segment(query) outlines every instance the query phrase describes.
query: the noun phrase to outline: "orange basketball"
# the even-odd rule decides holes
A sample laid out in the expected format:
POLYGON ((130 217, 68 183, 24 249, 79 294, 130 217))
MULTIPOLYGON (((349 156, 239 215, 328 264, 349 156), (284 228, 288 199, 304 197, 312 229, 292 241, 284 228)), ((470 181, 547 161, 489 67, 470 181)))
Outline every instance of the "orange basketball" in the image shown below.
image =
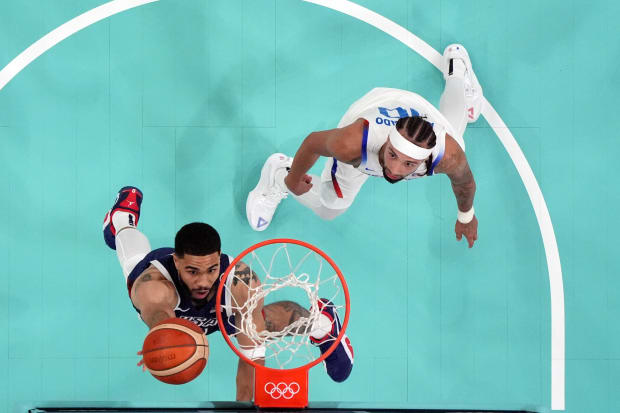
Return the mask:
POLYGON ((154 377, 161 381, 171 384, 184 384, 196 378, 202 371, 206 365, 209 354, 209 348, 206 336, 202 330, 192 322, 179 318, 169 318, 155 325, 149 332, 145 339, 142 350, 142 354, 145 366, 154 377))

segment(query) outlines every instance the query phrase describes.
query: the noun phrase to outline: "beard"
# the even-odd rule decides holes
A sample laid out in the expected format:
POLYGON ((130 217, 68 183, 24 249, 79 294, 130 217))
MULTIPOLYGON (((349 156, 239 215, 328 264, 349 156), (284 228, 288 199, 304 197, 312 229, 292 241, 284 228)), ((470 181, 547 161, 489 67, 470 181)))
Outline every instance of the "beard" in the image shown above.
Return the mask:
POLYGON ((181 287, 185 294, 183 295, 188 296, 189 296, 192 303, 195 307, 201 307, 208 302, 211 296, 212 288, 209 291, 209 292, 206 297, 202 298, 198 298, 194 296, 194 290, 191 290, 181 279, 181 287))
POLYGON ((402 177, 397 179, 393 179, 387 176, 385 167, 381 170, 383 171, 383 176, 388 183, 394 184, 402 180, 404 178, 402 177))

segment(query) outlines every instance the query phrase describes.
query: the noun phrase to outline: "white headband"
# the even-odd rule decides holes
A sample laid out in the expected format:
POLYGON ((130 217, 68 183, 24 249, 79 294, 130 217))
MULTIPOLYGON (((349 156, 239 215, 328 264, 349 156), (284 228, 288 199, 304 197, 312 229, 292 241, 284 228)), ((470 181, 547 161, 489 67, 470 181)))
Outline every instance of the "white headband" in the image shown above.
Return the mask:
POLYGON ((408 140, 401 135, 397 130, 394 125, 389 132, 389 139, 391 144, 396 150, 405 155, 418 160, 423 160, 429 157, 433 151, 434 147, 429 149, 423 148, 408 140))

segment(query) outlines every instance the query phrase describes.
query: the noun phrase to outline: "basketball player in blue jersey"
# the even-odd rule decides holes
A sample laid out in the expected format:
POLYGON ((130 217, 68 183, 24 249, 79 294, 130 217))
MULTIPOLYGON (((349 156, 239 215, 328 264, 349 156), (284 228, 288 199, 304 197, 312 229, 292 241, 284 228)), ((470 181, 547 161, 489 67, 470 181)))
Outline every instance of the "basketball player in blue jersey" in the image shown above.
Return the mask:
MULTIPOLYGON (((168 318, 177 317, 189 320, 204 330, 205 334, 210 334, 218 330, 215 304, 220 278, 232 260, 228 255, 221 253, 221 244, 219 235, 215 229, 206 223, 191 223, 182 227, 176 235, 174 248, 161 248, 152 250, 148 238, 137 229, 143 195, 139 188, 128 186, 120 190, 114 205, 105 217, 103 231, 106 244, 116 251, 126 282, 132 304, 149 328, 168 318)), ((260 302, 252 316, 257 331, 281 331, 292 322, 309 315, 309 311, 292 301, 282 301, 263 306, 260 302)), ((227 288, 231 294, 223 294, 222 301, 225 305, 233 299, 241 306, 249 297, 250 289, 260 285, 260 279, 241 261, 233 270, 236 277, 229 277, 227 288)), ((325 361, 327 372, 334 381, 341 382, 349 376, 353 365, 353 351, 349 339, 345 336, 336 349, 325 361)), ((335 337, 339 332, 341 324, 331 302, 321 299, 322 316, 330 320, 331 332, 322 327, 311 330, 309 339, 324 352, 331 346, 331 341, 325 339, 329 336, 335 337)), ((253 394, 253 367, 240 359, 238 364, 236 400, 241 401, 250 401, 253 394)), ((244 334, 236 335, 240 350, 249 358, 259 363, 264 363, 265 347, 258 346, 244 334)), ((229 335, 235 331, 235 321, 241 319, 232 311, 223 315, 229 335)))
POLYGON ((430 176, 439 173, 446 174, 451 181, 458 208, 455 232, 458 240, 465 236, 471 249, 476 240, 478 223, 473 206, 476 184, 465 155, 465 144, 462 137, 467 124, 477 120, 484 100, 482 90, 472 68, 468 53, 462 45, 454 44, 445 48, 443 73, 446 83, 438 110, 419 95, 408 91, 388 88, 375 88, 353 104, 344 115, 336 129, 311 133, 302 143, 293 159, 283 154, 276 153, 270 156, 263 167, 258 184, 247 196, 246 211, 248 220, 253 230, 262 231, 269 226, 278 204, 291 193, 302 204, 327 221, 333 219, 349 208, 368 176, 382 177, 390 183, 430 176), (322 155, 327 158, 321 177, 307 175, 308 171, 322 155))

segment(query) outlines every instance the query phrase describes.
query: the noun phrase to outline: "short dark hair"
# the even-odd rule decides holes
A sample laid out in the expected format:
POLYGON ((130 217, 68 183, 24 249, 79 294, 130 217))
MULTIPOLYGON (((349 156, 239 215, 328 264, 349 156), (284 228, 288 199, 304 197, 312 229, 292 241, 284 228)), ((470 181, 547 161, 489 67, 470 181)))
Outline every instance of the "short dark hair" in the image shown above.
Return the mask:
POLYGON ((400 118, 396 124, 396 129, 400 130, 404 129, 405 137, 409 140, 416 143, 425 143, 430 148, 434 147, 436 143, 436 136, 434 132, 432 124, 419 116, 412 117, 408 117, 400 118))
POLYGON ((175 237, 175 254, 181 258, 186 254, 202 256, 221 251, 221 240, 217 231, 211 226, 205 223, 197 222, 184 225, 178 232, 175 237))

